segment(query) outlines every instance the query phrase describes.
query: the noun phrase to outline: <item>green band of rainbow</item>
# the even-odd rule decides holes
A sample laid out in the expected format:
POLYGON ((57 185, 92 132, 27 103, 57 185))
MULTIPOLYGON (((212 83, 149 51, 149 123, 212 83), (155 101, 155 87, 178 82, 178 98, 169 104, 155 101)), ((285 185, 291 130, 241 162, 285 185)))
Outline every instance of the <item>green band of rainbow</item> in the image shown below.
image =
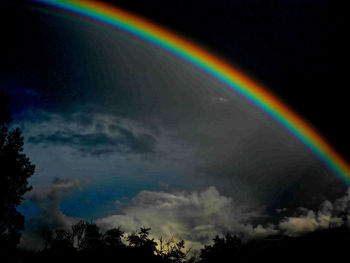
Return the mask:
POLYGON ((326 141, 322 136, 318 133, 305 121, 294 112, 285 104, 279 99, 260 85, 240 71, 199 46, 192 43, 182 37, 167 30, 147 20, 121 9, 98 1, 82 0, 36 0, 39 2, 72 12, 101 22, 132 34, 175 54, 202 69, 216 78, 220 80, 235 91, 242 95, 269 114, 283 126, 296 136, 320 158, 338 175, 350 186, 350 166, 326 141))

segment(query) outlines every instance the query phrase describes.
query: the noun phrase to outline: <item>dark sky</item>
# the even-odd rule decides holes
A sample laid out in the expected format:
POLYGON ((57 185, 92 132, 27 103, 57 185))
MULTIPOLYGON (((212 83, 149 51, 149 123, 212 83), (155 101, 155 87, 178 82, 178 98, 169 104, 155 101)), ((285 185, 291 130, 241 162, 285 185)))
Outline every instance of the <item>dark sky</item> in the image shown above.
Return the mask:
MULTIPOLYGON (((55 222, 56 227, 67 226, 77 218, 97 218, 101 224, 111 225, 120 220, 131 230, 141 217, 148 218, 150 226, 162 227, 176 219, 175 223, 182 227, 214 225, 207 232, 222 230, 222 226, 251 233, 289 229, 289 222, 294 228, 294 208, 316 209, 327 200, 327 213, 309 211, 299 219, 306 223, 329 215, 329 206, 338 196, 343 196, 346 185, 299 141, 262 112, 251 105, 213 78, 174 56, 115 30, 113 32, 86 24, 48 8, 35 9, 36 4, 25 2, 7 1, 1 11, 0 22, 5 25, 1 44, 0 85, 10 93, 15 121, 21 128, 25 139, 26 151, 37 168, 31 182, 34 186, 23 209, 30 226, 44 225, 49 221, 55 222), (256 226, 272 219, 275 228, 256 226), (164 209, 160 200, 173 203, 174 207, 164 209), (249 211, 238 211, 240 205, 250 207, 249 211), (207 209, 217 216, 208 218, 205 214, 207 209), (192 208, 193 201, 198 207, 198 212, 192 208), (53 193, 57 198, 49 199, 53 193), (279 214, 283 210, 289 214, 279 214)), ((129 1, 112 1, 133 12, 144 16, 179 33, 240 67, 279 96, 325 135, 344 156, 349 160, 346 92, 343 88, 345 69, 330 60, 345 49, 331 49, 332 34, 341 32, 341 28, 331 25, 342 21, 340 16, 330 24, 326 1, 216 1, 210 4, 202 1, 129 1)), ((187 230, 188 238, 192 239, 192 232, 187 230)), ((341 200, 348 202, 348 194, 341 200)))
POLYGON ((344 29, 342 12, 337 12, 337 16, 331 16, 328 1, 298 0, 291 1, 287 0, 237 0, 197 1, 179 0, 175 1, 153 0, 110 0, 109 2, 144 16, 194 40, 239 66, 269 88, 306 119, 330 141, 333 146, 349 161, 350 155, 348 136, 350 129, 346 122, 349 110, 347 104, 348 98, 345 87, 346 79, 346 70, 341 63, 341 59, 345 51, 345 45, 341 38, 344 29))
MULTIPOLYGON (((328 7, 328 1, 298 0, 293 1, 285 0, 269 0, 265 1, 251 0, 241 0, 196 1, 179 0, 175 1, 153 0, 109 0, 109 2, 141 15, 159 24, 167 27, 194 41, 240 67, 270 89, 313 125, 346 159, 350 160, 349 140, 350 126, 346 124, 349 110, 347 104, 348 98, 345 87, 346 79, 346 67, 342 66, 341 61, 346 49, 341 37, 344 30, 342 12, 337 12, 337 16, 331 16, 328 7)), ((21 14, 14 18, 2 13, 3 24, 14 23, 20 19, 21 14)), ((20 37, 13 32, 9 34, 18 37, 18 45, 25 45, 23 39, 28 36, 20 37)), ((44 57, 45 53, 34 56, 44 57)), ((11 26, 6 29, 12 31, 11 26)), ((41 67, 34 64, 33 67, 41 67)))

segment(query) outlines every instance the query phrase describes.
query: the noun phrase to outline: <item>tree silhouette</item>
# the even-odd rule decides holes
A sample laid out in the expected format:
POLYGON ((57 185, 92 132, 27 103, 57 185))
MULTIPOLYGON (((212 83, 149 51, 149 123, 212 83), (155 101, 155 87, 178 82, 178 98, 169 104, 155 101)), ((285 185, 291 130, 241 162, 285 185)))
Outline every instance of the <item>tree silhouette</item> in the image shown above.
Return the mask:
POLYGON ((119 227, 108 230, 103 233, 96 224, 80 221, 68 230, 43 231, 46 246, 44 250, 25 254, 19 260, 10 262, 39 263, 50 262, 54 263, 85 262, 116 262, 145 263, 149 262, 156 263, 204 263, 255 262, 259 261, 292 263, 306 259, 311 262, 325 262, 326 258, 330 263, 337 259, 346 258, 350 244, 350 229, 339 226, 320 230, 296 237, 277 235, 243 241, 237 235, 227 234, 223 237, 216 236, 211 244, 204 247, 199 254, 188 257, 188 250, 185 250, 185 242, 172 239, 168 240, 161 238, 155 240, 149 237, 150 229, 141 227, 139 231, 128 235, 124 239, 124 233, 119 227))
POLYGON ((241 240, 238 236, 234 235, 232 235, 228 233, 224 238, 219 238, 221 237, 217 236, 213 239, 214 243, 213 245, 206 245, 203 250, 202 248, 201 250, 200 261, 198 262, 202 263, 221 262, 225 262, 229 259, 235 258, 239 252, 241 247, 241 240))
POLYGON ((20 231, 24 229, 24 217, 16 209, 20 203, 24 200, 24 194, 32 188, 28 186, 28 179, 34 172, 35 166, 31 164, 29 160, 23 152, 23 138, 19 129, 9 130, 9 125, 12 121, 8 107, 10 99, 1 89, 0 91, 0 174, 0 249, 4 251, 9 251, 16 247, 20 238, 20 231))
POLYGON ((114 228, 106 231, 103 236, 103 241, 106 247, 110 249, 114 249, 121 248, 125 246, 122 241, 122 238, 124 234, 123 230, 122 232, 119 226, 118 228, 114 228))
POLYGON ((98 226, 94 223, 90 223, 86 222, 85 225, 83 237, 81 241, 79 249, 84 250, 96 250, 100 249, 103 245, 103 238, 102 240, 103 235, 100 232, 98 226))
POLYGON ((149 238, 149 228, 140 228, 140 231, 131 234, 127 236, 128 245, 123 242, 122 238, 125 233, 119 228, 121 227, 110 229, 102 233, 97 225, 92 222, 90 223, 82 220, 72 226, 70 230, 64 230, 60 229, 53 231, 48 230, 41 232, 45 242, 45 248, 28 262, 46 262, 47 259, 53 262, 73 262, 77 259, 84 262, 106 261, 110 258, 117 259, 121 262, 149 262, 176 263, 180 261, 160 261, 163 259, 158 255, 157 244, 153 239, 149 238))
POLYGON ((55 234, 51 241, 51 248, 55 250, 61 251, 65 251, 70 250, 74 248, 74 241, 73 236, 71 233, 71 232, 63 230, 57 230, 56 229, 55 234))
POLYGON ((148 252, 153 254, 156 252, 157 248, 156 249, 157 244, 154 240, 149 238, 149 234, 150 228, 147 228, 141 227, 139 232, 130 234, 127 238, 127 242, 128 241, 130 246, 136 248, 141 251, 144 252, 148 252))
POLYGON ((184 240, 176 241, 172 238, 168 240, 164 240, 161 236, 158 241, 159 241, 159 247, 157 251, 157 254, 162 258, 164 262, 175 263, 181 263, 186 262, 187 258, 188 255, 190 250, 185 250, 185 244, 184 240))

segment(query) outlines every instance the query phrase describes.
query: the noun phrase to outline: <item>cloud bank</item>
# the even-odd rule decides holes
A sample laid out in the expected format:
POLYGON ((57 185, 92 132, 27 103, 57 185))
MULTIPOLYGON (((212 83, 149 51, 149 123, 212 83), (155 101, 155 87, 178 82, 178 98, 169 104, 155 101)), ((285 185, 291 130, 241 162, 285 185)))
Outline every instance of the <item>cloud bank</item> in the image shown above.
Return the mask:
POLYGON ((279 229, 285 234, 292 236, 296 236, 321 229, 325 229, 331 227, 336 227, 345 224, 349 226, 350 218, 350 187, 345 196, 338 199, 333 203, 328 200, 324 201, 320 206, 319 210, 315 211, 304 208, 299 208, 299 215, 284 218, 278 225, 279 229))
POLYGON ((44 230, 53 229, 67 229, 72 225, 76 223, 80 219, 67 216, 61 211, 60 205, 61 201, 68 197, 77 189, 81 189, 86 180, 80 180, 76 179, 68 180, 64 180, 56 178, 49 187, 40 186, 34 188, 27 198, 31 202, 39 207, 39 214, 26 220, 26 230, 21 237, 20 246, 27 249, 37 250, 43 247, 43 241, 41 235, 44 230))
POLYGON ((262 238, 271 235, 281 234, 292 236, 296 236, 322 229, 340 226, 350 221, 350 187, 344 197, 337 199, 333 203, 328 200, 324 201, 316 211, 304 208, 300 208, 295 211, 293 216, 286 216, 277 223, 253 224, 260 218, 267 217, 263 210, 250 210, 235 203, 232 198, 221 195, 215 187, 211 187, 201 192, 176 192, 170 193, 162 192, 142 191, 134 198, 132 204, 125 208, 123 213, 99 219, 97 223, 104 229, 121 226, 129 233, 141 226, 152 227, 152 234, 156 237, 162 236, 168 238, 184 239, 192 248, 199 248, 211 242, 213 237, 218 234, 224 234, 228 232, 240 234, 245 240, 253 238, 262 238))
MULTIPOLYGON (((344 196, 332 202, 328 200, 324 201, 317 211, 299 207, 296 212, 280 208, 278 213, 293 213, 293 215, 286 216, 276 223, 258 224, 259 220, 267 217, 263 209, 253 209, 239 205, 230 197, 220 194, 216 187, 212 186, 201 191, 140 191, 124 208, 121 213, 97 219, 96 222, 104 231, 119 226, 127 233, 131 233, 142 227, 151 227, 151 237, 157 238, 162 237, 166 239, 183 239, 188 247, 196 250, 211 242, 216 235, 223 235, 228 232, 238 234, 245 240, 279 234, 296 236, 322 229, 340 226, 346 224, 350 227, 350 187, 344 196)), ((57 179, 47 188, 38 188, 27 198, 32 202, 38 205, 40 209, 39 215, 28 219, 27 223, 28 231, 22 236, 21 247, 38 249, 43 246, 40 234, 45 229, 67 229, 80 219, 66 216, 60 209, 60 202, 71 195, 75 190, 81 188, 86 180, 65 180, 57 179)), ((115 202, 120 203, 120 199, 115 202)))
POLYGON ((142 191, 134 198, 132 204, 125 208, 122 214, 115 215, 100 219, 96 222, 106 229, 121 225, 125 231, 131 232, 142 226, 152 227, 152 234, 157 237, 162 236, 166 238, 170 238, 183 239, 192 244, 201 245, 209 242, 217 234, 221 234, 232 231, 243 233, 247 233, 252 231, 252 227, 249 223, 252 218, 261 216, 258 212, 246 210, 247 208, 238 206, 233 202, 232 198, 221 195, 215 187, 211 187, 201 192, 189 192, 183 191, 170 193, 162 192, 142 191))

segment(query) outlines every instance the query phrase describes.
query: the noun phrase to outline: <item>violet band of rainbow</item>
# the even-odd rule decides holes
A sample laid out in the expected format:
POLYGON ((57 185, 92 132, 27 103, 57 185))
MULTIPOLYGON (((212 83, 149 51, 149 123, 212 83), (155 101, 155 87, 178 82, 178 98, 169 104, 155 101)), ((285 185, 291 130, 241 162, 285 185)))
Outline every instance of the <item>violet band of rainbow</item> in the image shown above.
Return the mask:
POLYGON ((208 73, 225 84, 233 90, 246 98, 271 116, 279 123, 293 134, 315 154, 328 165, 327 166, 343 179, 346 184, 350 186, 350 164, 338 153, 332 147, 315 129, 292 110, 292 109, 273 94, 238 69, 197 45, 185 39, 185 38, 147 20, 120 8, 97 1, 87 0, 34 0, 69 12, 87 17, 96 21, 116 28, 129 33, 166 50, 189 62, 208 73))

